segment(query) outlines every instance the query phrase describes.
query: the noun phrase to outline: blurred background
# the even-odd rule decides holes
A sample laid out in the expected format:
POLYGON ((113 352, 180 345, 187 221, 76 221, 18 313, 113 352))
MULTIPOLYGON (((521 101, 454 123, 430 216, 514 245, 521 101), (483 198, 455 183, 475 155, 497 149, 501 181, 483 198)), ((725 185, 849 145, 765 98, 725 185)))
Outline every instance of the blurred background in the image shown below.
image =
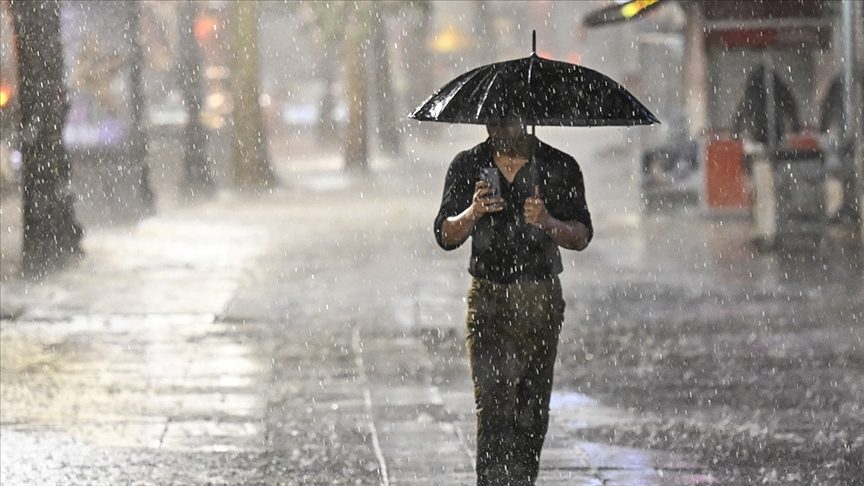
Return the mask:
MULTIPOLYGON (((405 158, 414 143, 430 143, 452 134, 450 126, 409 121, 405 116, 446 81, 478 65, 530 55, 532 30, 537 32, 538 55, 595 68, 624 85, 663 121, 650 129, 602 132, 608 148, 628 156, 641 201, 659 208, 689 203, 711 211, 752 213, 755 202, 750 141, 777 149, 816 150, 804 159, 817 160, 818 191, 796 190, 794 197, 816 199, 797 209, 859 227, 861 180, 860 122, 861 95, 841 85, 860 86, 861 8, 856 2, 825 0, 755 2, 650 0, 565 2, 429 1, 370 2, 71 1, 59 1, 67 109, 62 137, 72 166, 71 181, 78 216, 85 228, 134 221, 163 206, 181 204, 222 189, 241 186, 266 187, 278 180, 278 167, 301 163, 337 165, 348 171, 369 172, 372 160, 405 158), (770 111, 764 103, 769 89, 784 98, 770 111), (759 140, 767 125, 780 127, 778 137, 759 140), (237 146, 257 146, 254 157, 242 154, 237 146), (750 119, 755 113, 773 113, 771 121, 750 119), (771 88, 753 83, 771 78, 771 88)), ((9 0, 1 2, 2 198, 18 197, 22 167, 15 32, 9 0)), ((459 134, 483 137, 482 127, 464 127, 459 134)))
MULTIPOLYGON (((562 335, 547 475, 580 474, 587 484, 861 484, 864 443, 862 359, 862 86, 864 1, 846 0, 348 1, 0 1, 0 309, 3 484, 93 484, 99 474, 116 484, 274 484, 282 474, 312 475, 286 484, 381 484, 379 470, 418 482, 417 468, 452 467, 471 485, 470 431, 476 427, 462 337, 467 251, 441 252, 431 231, 449 161, 487 136, 483 126, 410 121, 406 115, 452 78, 480 65, 529 56, 535 31, 537 55, 594 68, 622 84, 663 122, 643 127, 537 127, 538 137, 576 157, 583 171, 596 234, 588 252, 564 254, 567 324, 562 335), (647 459, 648 451, 695 455, 697 466, 647 459), (81 447, 81 443, 133 445, 123 450, 81 447), (376 420, 384 456, 371 451, 376 420)), ((428 484, 458 484, 453 475, 428 484)))

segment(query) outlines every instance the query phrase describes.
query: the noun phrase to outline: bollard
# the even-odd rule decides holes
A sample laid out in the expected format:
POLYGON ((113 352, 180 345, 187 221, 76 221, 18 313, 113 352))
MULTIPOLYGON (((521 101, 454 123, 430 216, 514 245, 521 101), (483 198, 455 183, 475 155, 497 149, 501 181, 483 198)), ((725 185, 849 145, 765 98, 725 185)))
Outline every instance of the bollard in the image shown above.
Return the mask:
POLYGON ((753 215, 755 230, 754 239, 756 243, 769 247, 773 245, 777 232, 777 219, 773 169, 771 160, 763 150, 750 153, 752 164, 752 190, 754 194, 753 215))

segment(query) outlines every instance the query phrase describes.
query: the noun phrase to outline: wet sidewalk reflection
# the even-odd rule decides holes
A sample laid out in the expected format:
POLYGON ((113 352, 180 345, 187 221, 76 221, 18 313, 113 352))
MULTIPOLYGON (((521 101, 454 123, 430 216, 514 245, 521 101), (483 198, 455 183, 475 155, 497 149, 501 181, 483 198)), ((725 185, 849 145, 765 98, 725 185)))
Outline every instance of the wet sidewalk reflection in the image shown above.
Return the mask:
MULTIPOLYGON (((404 167, 390 160, 372 177, 356 177, 312 160, 301 169, 281 167, 289 186, 254 201, 227 195, 193 207, 170 210, 143 221, 132 230, 108 229, 86 235, 87 260, 40 283, 6 279, 2 288, 1 470, 3 484, 111 484, 473 484, 475 414, 464 342, 465 253, 441 253, 429 230, 445 168, 435 146, 404 167)), ((646 215, 628 206, 626 172, 586 156, 585 173, 595 191, 597 237, 585 254, 565 254, 563 282, 568 309, 559 350, 549 432, 541 461, 540 485, 643 485, 750 484, 751 478, 804 482, 808 467, 825 477, 854 478, 854 455, 862 451, 862 280, 860 256, 840 240, 828 236, 818 246, 763 253, 752 248, 747 218, 710 217, 693 209, 646 215)))

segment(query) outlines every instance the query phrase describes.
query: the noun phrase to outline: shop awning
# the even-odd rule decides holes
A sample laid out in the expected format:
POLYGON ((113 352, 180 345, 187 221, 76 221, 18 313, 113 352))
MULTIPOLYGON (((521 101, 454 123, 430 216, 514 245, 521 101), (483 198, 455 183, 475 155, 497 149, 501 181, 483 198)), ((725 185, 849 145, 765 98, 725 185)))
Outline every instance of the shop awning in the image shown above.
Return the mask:
POLYGON ((650 11, 666 2, 666 0, 626 0, 624 1, 617 1, 616 4, 597 10, 588 14, 583 20, 584 25, 591 27, 598 27, 616 23, 624 22, 640 18, 650 11))

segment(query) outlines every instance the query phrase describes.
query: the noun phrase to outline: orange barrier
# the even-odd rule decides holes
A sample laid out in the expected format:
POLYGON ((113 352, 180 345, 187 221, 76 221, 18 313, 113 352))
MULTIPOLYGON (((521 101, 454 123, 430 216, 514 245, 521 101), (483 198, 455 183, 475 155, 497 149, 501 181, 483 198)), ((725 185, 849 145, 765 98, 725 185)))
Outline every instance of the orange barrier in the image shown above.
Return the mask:
POLYGON ((744 165, 744 156, 743 147, 740 141, 732 140, 708 140, 706 146, 705 179, 706 186, 705 201, 709 209, 741 209, 750 207, 750 197, 747 185, 748 178, 744 165))
POLYGON ((793 149, 816 150, 820 150, 820 142, 816 137, 809 135, 793 135, 788 138, 788 147, 793 149))

